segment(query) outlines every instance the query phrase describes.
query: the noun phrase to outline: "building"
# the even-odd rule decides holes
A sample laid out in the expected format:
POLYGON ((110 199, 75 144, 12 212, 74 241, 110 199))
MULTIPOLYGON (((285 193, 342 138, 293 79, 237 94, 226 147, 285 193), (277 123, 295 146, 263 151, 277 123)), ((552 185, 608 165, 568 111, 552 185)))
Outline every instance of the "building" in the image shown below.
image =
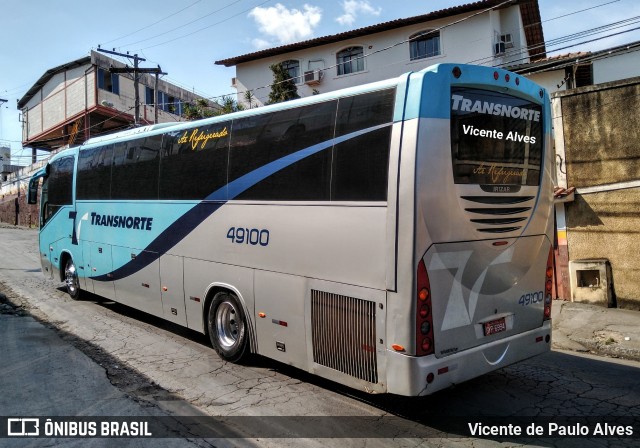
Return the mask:
POLYGON ((33 172, 45 165, 46 161, 36 162, 37 150, 52 152, 73 145, 81 144, 89 138, 126 129, 135 125, 183 121, 182 113, 185 104, 205 99, 189 91, 160 79, 161 67, 149 69, 139 67, 137 79, 138 101, 136 102, 136 84, 134 80, 134 69, 98 51, 91 51, 90 55, 47 70, 17 103, 22 115, 22 146, 32 148, 32 165, 24 167, 13 166, 4 161, 0 170, 0 221, 36 227, 38 218, 37 207, 26 205, 25 194, 28 181, 33 172))
POLYGON ((10 146, 7 142, 6 146, 0 142, 0 182, 6 181, 8 176, 19 168, 11 164, 11 151, 10 146))
POLYGON ((215 64, 236 67, 236 74, 231 83, 238 90, 238 101, 244 101, 244 92, 251 91, 259 104, 264 104, 270 89, 260 89, 274 81, 269 65, 281 62, 296 81, 299 96, 307 96, 319 92, 325 92, 394 77, 410 71, 417 71, 434 64, 445 62, 466 62, 487 65, 511 65, 534 61, 545 57, 545 47, 539 9, 537 0, 518 0, 507 4, 500 0, 482 0, 413 17, 395 20, 345 32, 219 60, 215 64))
POLYGON ((640 72, 640 41, 629 43, 593 52, 578 52, 538 59, 534 62, 505 67, 510 70, 523 75, 544 87, 550 92, 564 91, 571 89, 621 80, 638 76, 640 72))
POLYGON ((22 113, 23 130, 22 145, 33 148, 34 160, 36 150, 52 151, 65 146, 81 143, 91 137, 125 129, 135 124, 144 124, 181 121, 183 105, 202 97, 160 79, 152 73, 162 74, 160 68, 142 69, 138 72, 138 103, 136 103, 136 85, 132 68, 100 52, 91 51, 90 55, 47 70, 19 101, 18 106, 22 113))
POLYGON ((556 276, 558 295, 563 298, 640 309, 640 281, 636 274, 640 269, 640 264, 634 255, 635 241, 640 215, 634 212, 640 204, 640 111, 640 40, 599 51, 574 53, 546 58, 530 63, 517 65, 508 68, 539 83, 552 92, 553 121, 557 172, 558 196, 556 206, 557 233, 556 276))

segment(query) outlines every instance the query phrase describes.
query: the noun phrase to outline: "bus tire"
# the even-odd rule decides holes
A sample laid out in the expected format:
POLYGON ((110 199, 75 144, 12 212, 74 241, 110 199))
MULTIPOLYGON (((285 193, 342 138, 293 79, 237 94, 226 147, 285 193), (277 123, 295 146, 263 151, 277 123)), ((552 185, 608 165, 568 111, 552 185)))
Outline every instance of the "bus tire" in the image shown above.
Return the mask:
POLYGON ((77 269, 74 263, 72 258, 69 257, 66 262, 64 270, 64 279, 66 288, 69 295, 73 300, 79 300, 81 291, 77 273, 77 269))
POLYGON ((247 325, 244 311, 237 298, 233 293, 226 292, 218 292, 214 297, 209 308, 207 322, 207 328, 211 343, 213 347, 221 358, 229 362, 237 363, 246 357, 248 351, 247 334, 247 325))

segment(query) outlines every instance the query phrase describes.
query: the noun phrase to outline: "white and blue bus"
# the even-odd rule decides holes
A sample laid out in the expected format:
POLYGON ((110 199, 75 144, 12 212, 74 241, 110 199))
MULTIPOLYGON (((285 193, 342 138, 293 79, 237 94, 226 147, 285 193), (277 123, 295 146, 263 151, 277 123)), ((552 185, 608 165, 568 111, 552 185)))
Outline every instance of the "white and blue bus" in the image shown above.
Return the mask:
POLYGON ((414 396, 428 394, 549 350, 551 337, 552 233, 552 151, 549 98, 545 91, 527 79, 500 69, 465 65, 441 64, 398 78, 194 122, 150 126, 91 139, 80 146, 59 152, 30 180, 30 199, 34 202, 42 178, 39 246, 44 274, 64 282, 73 299, 84 290, 204 333, 222 358, 235 363, 253 352, 361 390, 414 396))

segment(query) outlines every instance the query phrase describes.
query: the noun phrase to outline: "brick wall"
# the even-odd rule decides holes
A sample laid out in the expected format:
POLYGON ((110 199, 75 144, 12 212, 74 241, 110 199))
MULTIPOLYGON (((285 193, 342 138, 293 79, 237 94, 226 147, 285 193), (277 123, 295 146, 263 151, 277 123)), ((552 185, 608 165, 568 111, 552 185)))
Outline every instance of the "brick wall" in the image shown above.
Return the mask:
POLYGON ((18 225, 26 227, 32 227, 37 228, 39 224, 39 205, 27 205, 27 200, 26 189, 25 191, 21 191, 20 196, 16 195, 4 195, 0 196, 0 222, 7 224, 14 225, 16 224, 16 198, 17 200, 19 213, 17 217, 18 221, 18 225))

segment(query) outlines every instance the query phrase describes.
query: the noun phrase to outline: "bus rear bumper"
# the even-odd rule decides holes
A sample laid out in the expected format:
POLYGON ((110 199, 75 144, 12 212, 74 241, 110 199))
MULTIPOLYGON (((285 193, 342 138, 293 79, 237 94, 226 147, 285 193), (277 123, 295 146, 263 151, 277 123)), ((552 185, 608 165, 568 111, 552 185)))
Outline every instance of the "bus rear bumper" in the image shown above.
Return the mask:
POLYGON ((457 353, 440 358, 434 355, 421 357, 408 356, 392 351, 387 351, 387 393, 409 396, 427 395, 534 356, 550 351, 551 343, 551 320, 544 322, 542 326, 536 329, 515 335, 457 353))

